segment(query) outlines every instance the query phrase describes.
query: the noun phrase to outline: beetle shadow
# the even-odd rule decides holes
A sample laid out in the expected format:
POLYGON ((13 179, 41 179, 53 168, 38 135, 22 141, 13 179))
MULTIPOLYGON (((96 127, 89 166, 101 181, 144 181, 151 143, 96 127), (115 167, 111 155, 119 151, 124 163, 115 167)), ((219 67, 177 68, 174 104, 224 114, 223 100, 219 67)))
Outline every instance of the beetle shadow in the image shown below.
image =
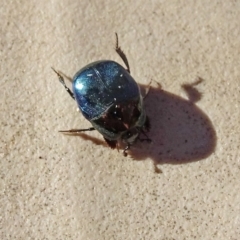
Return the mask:
POLYGON ((182 85, 182 87, 187 93, 190 100, 188 100, 163 90, 160 87, 156 88, 151 87, 149 94, 145 100, 145 109, 150 120, 151 128, 148 134, 153 143, 139 142, 132 146, 130 154, 134 160, 142 160, 149 157, 157 164, 162 164, 166 163, 171 164, 179 164, 196 161, 204 159, 214 152, 216 145, 216 133, 210 119, 195 103, 196 101, 200 100, 202 95, 195 87, 197 85, 203 81, 200 77, 195 83, 182 85))
MULTIPOLYGON (((152 141, 151 143, 139 141, 133 144, 128 152, 128 156, 137 161, 151 158, 155 164, 162 164, 166 163, 171 164, 180 164, 202 160, 206 158, 214 152, 216 145, 216 133, 210 119, 195 103, 197 101, 201 99, 202 94, 194 87, 203 81, 200 77, 195 83, 182 85, 182 87, 186 92, 189 98, 189 100, 163 90, 159 87, 151 87, 147 96, 144 100, 145 107, 148 116, 150 120, 151 128, 147 135, 152 141)), ((97 138, 85 133, 79 134, 70 134, 93 142, 97 145, 102 145, 109 148, 105 141, 100 138, 97 138)), ((146 89, 150 86, 140 85, 141 89, 146 89)), ((123 144, 120 149, 124 148, 123 144)))

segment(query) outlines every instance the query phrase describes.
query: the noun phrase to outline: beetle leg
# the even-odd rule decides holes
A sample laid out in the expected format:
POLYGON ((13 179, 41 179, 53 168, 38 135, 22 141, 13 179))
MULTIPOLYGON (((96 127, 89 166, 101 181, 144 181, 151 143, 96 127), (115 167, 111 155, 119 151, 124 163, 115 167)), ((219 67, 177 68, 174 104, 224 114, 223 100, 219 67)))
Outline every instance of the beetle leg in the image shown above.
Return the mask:
POLYGON ((143 99, 145 99, 148 95, 151 88, 152 80, 151 80, 147 87, 145 91, 145 96, 144 94, 143 99))
POLYGON ((116 45, 115 49, 118 54, 121 58, 125 64, 127 68, 126 70, 130 73, 130 69, 128 61, 126 56, 124 52, 123 52, 118 44, 118 37, 117 33, 115 33, 116 37, 116 45))
POLYGON ((113 149, 115 149, 117 144, 117 141, 113 140, 109 140, 105 138, 103 139, 107 142, 108 146, 112 148, 113 149))
POLYGON ((148 133, 151 127, 150 121, 148 116, 146 116, 146 119, 144 124, 144 128, 145 128, 148 133))
POLYGON ((63 76, 61 76, 59 72, 57 72, 53 67, 52 69, 57 75, 61 84, 63 85, 65 89, 71 97, 75 100, 75 98, 73 92, 66 86, 63 76))
POLYGON ((152 141, 142 129, 141 128, 141 133, 146 137, 144 138, 140 138, 139 135, 137 139, 142 142, 145 141, 150 142, 148 143, 152 142, 152 141))
POLYGON ((151 143, 153 141, 151 139, 147 137, 148 138, 139 138, 137 139, 141 142, 147 141, 145 142, 151 143))
POLYGON ((65 130, 61 130, 58 132, 67 133, 78 133, 86 131, 92 131, 96 129, 92 127, 91 128, 85 129, 75 129, 65 130))
POLYGON ((127 154, 127 150, 131 149, 130 148, 130 143, 128 143, 126 147, 125 147, 123 151, 123 154, 126 158, 127 154))

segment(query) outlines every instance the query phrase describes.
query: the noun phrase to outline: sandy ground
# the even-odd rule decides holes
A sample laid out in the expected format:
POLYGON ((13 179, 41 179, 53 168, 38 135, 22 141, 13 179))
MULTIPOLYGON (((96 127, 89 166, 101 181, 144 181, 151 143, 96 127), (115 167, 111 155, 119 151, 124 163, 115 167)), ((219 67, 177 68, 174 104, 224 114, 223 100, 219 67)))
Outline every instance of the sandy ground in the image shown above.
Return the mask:
POLYGON ((102 1, 72 1, 3 1, 0 8, 1 26, 0 52, 1 56, 0 75, 0 125, 1 129, 0 146, 0 239, 137 239, 165 240, 176 239, 240 239, 240 121, 240 1, 156 1, 102 1), (91 126, 77 110, 77 106, 59 83, 56 74, 50 69, 53 67, 71 77, 82 67, 95 60, 109 59, 123 63, 114 50, 115 42, 115 32, 118 32, 120 44, 128 58, 132 75, 143 89, 152 79, 152 87, 145 102, 146 111, 151 121, 151 129, 149 136, 153 143, 136 143, 127 157, 123 157, 122 151, 112 150, 105 144, 101 135, 97 132, 75 136, 67 136, 57 131, 63 129, 86 128, 91 126), (157 164, 162 173, 156 173, 153 163, 157 164))

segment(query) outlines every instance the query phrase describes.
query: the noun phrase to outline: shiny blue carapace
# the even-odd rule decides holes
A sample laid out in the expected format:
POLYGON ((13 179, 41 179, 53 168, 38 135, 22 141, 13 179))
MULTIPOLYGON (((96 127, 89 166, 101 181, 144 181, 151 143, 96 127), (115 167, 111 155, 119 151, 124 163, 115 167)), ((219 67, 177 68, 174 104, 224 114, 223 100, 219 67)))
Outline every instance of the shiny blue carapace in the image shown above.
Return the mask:
POLYGON ((113 61, 105 60, 91 63, 76 73, 73 79, 73 92, 79 108, 84 116, 89 120, 91 120, 100 116, 110 107, 114 104, 121 103, 133 99, 140 99, 140 93, 138 85, 126 70, 122 66, 117 63, 113 61))

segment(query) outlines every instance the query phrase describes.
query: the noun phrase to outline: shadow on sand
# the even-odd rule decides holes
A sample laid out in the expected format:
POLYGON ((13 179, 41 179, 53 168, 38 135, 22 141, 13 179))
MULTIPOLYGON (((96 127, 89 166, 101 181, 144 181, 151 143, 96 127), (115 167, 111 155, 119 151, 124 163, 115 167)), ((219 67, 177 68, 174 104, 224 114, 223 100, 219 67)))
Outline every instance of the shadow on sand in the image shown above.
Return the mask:
MULTIPOLYGON (((216 133, 209 117, 194 103, 202 98, 195 86, 203 80, 200 80, 192 85, 187 84, 183 85, 183 89, 187 92, 190 100, 188 100, 163 90, 159 87, 151 87, 150 92, 145 101, 145 108, 149 117, 151 125, 151 129, 148 135, 152 142, 153 143, 141 142, 136 142, 128 152, 128 156, 132 157, 135 160, 143 160, 147 158, 151 158, 155 164, 162 164, 166 163, 171 164, 180 164, 197 161, 207 158, 212 152, 213 154, 216 144, 216 133)), ((100 144, 109 148, 101 138, 98 139, 87 134, 81 133, 83 134, 74 134, 84 139, 89 140, 99 145, 100 144)), ((139 86, 142 88, 146 88, 146 86, 139 86)), ((123 154, 120 151, 119 154, 123 154)))

